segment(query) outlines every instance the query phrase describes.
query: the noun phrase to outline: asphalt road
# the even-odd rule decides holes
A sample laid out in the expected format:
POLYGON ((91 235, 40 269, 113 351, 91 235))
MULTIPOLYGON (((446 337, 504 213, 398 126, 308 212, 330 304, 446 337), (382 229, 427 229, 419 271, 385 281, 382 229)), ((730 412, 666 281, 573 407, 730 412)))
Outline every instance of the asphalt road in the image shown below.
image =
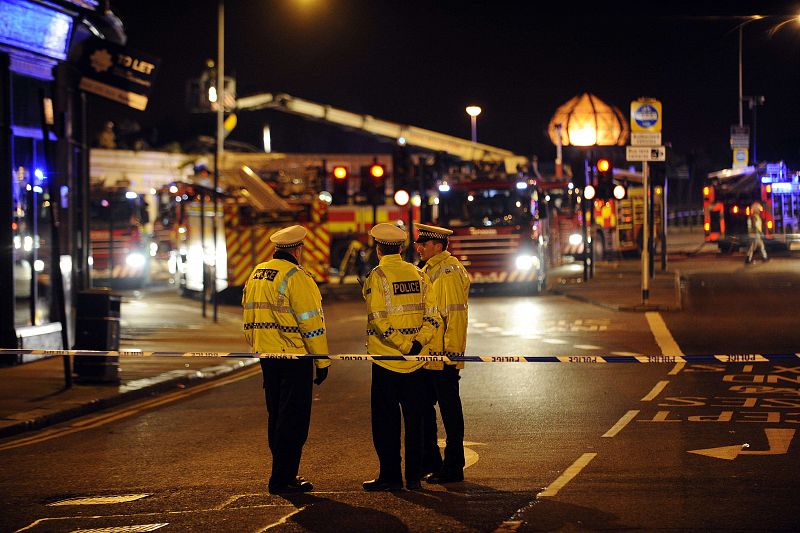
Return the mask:
MULTIPOLYGON (((462 379, 468 465, 465 483, 425 487, 424 492, 364 493, 359 485, 378 471, 369 428, 369 362, 335 362, 329 380, 316 389, 312 425, 300 470, 317 488, 313 494, 287 498, 266 493, 269 459, 260 374, 251 368, 231 377, 106 411, 38 432, 30 444, 0 452, 0 528, 4 531, 123 531, 320 531, 522 531, 603 529, 610 530, 798 530, 797 429, 800 419, 800 365, 752 364, 744 358, 741 363, 697 365, 646 364, 469 363, 462 379), (107 500, 75 501, 98 496, 107 500)), ((468 354, 537 355, 661 354, 668 334, 685 353, 714 347, 713 353, 774 352, 798 344, 796 327, 774 323, 784 312, 720 308, 716 321, 697 311, 664 315, 617 312, 557 296, 483 297, 471 299, 468 354)), ((325 303, 332 352, 363 353, 364 307, 360 301, 335 300, 325 303)), ((137 332, 143 343, 185 342, 188 337, 155 322, 137 332)), ((171 302, 170 313, 179 313, 197 302, 171 302)), ((231 342, 241 342, 235 318, 231 322, 231 342)), ((201 329, 190 332, 192 341, 204 338, 201 329)))

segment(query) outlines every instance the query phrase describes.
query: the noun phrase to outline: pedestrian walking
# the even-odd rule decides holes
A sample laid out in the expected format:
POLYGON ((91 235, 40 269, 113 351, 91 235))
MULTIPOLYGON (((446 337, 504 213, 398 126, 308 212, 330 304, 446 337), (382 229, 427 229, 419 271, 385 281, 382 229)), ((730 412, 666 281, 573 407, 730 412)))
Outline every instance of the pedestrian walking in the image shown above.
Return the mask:
MULTIPOLYGON (((447 363, 437 361, 426 363, 424 372, 428 400, 423 416, 424 449, 423 469, 431 474, 425 478, 428 483, 446 483, 463 481, 465 461, 464 450, 464 421, 459 389, 460 371, 464 366, 463 362, 447 363), (446 434, 446 443, 443 460, 439 449, 435 406, 437 402, 446 434)), ((430 355, 452 357, 464 356, 468 322, 468 300, 470 281, 465 269, 458 259, 448 251, 448 238, 453 233, 450 229, 418 223, 418 235, 415 246, 420 258, 424 263, 423 272, 430 276, 435 302, 443 323, 426 349, 430 355)))
MULTIPOLYGON (((301 226, 296 225, 275 232, 270 238, 276 249, 272 259, 256 266, 245 285, 242 299, 244 336, 255 353, 328 354, 328 347, 320 291, 312 276, 302 266, 303 242, 308 230, 301 226)), ((272 467, 268 487, 271 494, 310 492, 314 485, 298 475, 302 449, 308 436, 312 399, 312 383, 321 384, 327 377, 330 360, 286 360, 264 358, 260 360, 268 417, 268 442, 272 457, 272 467)))
MULTIPOLYGON (((381 223, 372 228, 370 234, 375 241, 379 262, 367 278, 362 289, 368 311, 367 352, 373 355, 418 355, 434 335, 440 323, 428 277, 419 269, 402 259, 401 254, 407 232, 391 224, 381 223)), ((380 467, 377 478, 363 483, 364 491, 399 491, 403 485, 401 470, 401 409, 405 437, 404 441, 405 459, 404 469, 406 488, 416 490, 421 489, 422 463, 422 395, 424 388, 422 371, 423 361, 382 360, 372 363, 371 404, 372 436, 380 467)))
POLYGON ((769 261, 762 236, 763 234, 763 225, 761 215, 764 209, 760 202, 757 200, 751 204, 747 221, 748 235, 750 242, 745 260, 745 264, 752 263, 753 255, 757 247, 765 263, 768 259, 769 261))

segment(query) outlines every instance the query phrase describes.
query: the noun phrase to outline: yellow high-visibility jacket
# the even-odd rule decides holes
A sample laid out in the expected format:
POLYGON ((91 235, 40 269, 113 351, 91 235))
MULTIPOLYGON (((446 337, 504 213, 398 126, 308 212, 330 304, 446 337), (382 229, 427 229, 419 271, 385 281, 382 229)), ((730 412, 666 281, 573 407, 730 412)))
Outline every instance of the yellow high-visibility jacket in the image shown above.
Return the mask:
MULTIPOLYGON (((382 257, 378 266, 373 269, 363 286, 362 292, 367 304, 368 316, 367 343, 367 353, 375 355, 406 355, 411 350, 414 339, 424 346, 430 341, 441 322, 436 309, 428 277, 418 268, 402 259, 399 254, 391 254, 382 257)), ((391 371, 406 373, 416 370, 424 365, 424 361, 393 361, 383 360, 375 362, 391 371)))
MULTIPOLYGON (((286 260, 274 258, 255 267, 245 286, 242 299, 244 336, 255 353, 329 354, 320 291, 312 276, 300 266, 286 260)), ((332 361, 315 359, 315 365, 319 368, 328 367, 332 361)))
MULTIPOLYGON (((470 281, 466 271, 461 263, 445 249, 427 261, 422 270, 428 275, 431 281, 436 304, 443 323, 443 327, 438 328, 435 335, 423 353, 438 356, 463 356, 465 351, 467 336, 468 316, 468 297, 470 285, 470 281)), ((426 363, 426 368, 439 370, 443 369, 443 363, 439 361, 426 363)), ((448 363, 454 365, 459 369, 464 367, 464 362, 448 363)))

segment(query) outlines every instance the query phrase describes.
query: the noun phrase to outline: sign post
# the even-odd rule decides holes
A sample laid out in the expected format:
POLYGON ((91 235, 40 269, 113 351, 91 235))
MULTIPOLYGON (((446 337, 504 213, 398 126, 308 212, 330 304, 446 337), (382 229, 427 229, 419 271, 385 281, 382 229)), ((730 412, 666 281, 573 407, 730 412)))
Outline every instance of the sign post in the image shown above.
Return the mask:
MULTIPOLYGON (((646 306, 649 300, 650 262, 650 231, 649 227, 650 207, 650 201, 648 173, 648 161, 665 161, 665 146, 647 145, 657 140, 660 145, 662 124, 662 106, 660 101, 650 98, 643 97, 631 102, 631 114, 630 118, 631 130, 631 146, 626 147, 626 154, 628 161, 642 161, 643 192, 645 201, 643 212, 642 269, 642 303, 646 306)), ((666 205, 661 207, 666 210, 666 205)))

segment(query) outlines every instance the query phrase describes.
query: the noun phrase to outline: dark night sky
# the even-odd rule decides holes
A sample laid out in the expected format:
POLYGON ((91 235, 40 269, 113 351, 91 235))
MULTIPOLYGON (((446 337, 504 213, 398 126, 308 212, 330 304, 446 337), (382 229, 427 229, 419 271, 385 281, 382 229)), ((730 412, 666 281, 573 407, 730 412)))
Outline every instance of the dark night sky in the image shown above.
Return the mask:
MULTIPOLYGON (((562 9, 540 7, 541 2, 380 0, 230 0, 226 2, 226 71, 236 74, 239 96, 262 92, 280 92, 372 116, 469 138, 469 120, 463 108, 475 102, 485 110, 478 120, 479 141, 551 161, 556 151, 544 131, 557 106, 583 92, 591 92, 629 115, 630 101, 640 96, 653 96, 663 102, 664 141, 674 146, 675 154, 700 153, 723 166, 730 166, 729 127, 738 121, 738 20, 725 15, 787 15, 800 12, 800 2, 639 2, 639 7, 581 7, 575 2, 562 9)), ((139 122, 145 130, 157 126, 161 142, 213 131, 213 121, 184 110, 185 81, 200 74, 206 59, 216 55, 216 0, 115 0, 111 6, 125 25, 129 46, 161 57, 162 63, 147 112, 126 111, 119 105, 97 101, 95 115, 119 120, 126 116, 139 122)), ((759 159, 783 159, 800 169, 800 24, 790 23, 770 37, 767 30, 784 19, 772 18, 747 24, 744 29, 744 94, 765 95, 766 102, 757 115, 759 159)), ((271 123, 274 151, 343 150, 347 147, 339 132, 267 111, 242 113, 232 139, 259 146, 262 124, 271 123)), ((752 120, 745 104, 745 124, 752 120)))

